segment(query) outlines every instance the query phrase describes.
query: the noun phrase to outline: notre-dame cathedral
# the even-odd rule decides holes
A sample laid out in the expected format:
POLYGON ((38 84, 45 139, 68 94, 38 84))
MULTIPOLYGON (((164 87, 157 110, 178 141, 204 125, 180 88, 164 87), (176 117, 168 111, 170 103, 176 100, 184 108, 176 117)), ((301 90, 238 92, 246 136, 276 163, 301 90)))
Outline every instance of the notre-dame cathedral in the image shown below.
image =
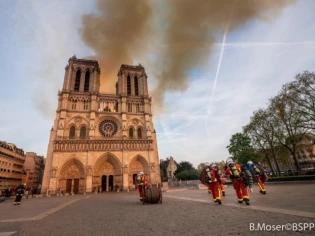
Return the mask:
POLYGON ((58 104, 55 120, 50 135, 41 192, 54 194, 61 190, 71 194, 98 191, 127 190, 133 188, 136 184, 136 176, 138 172, 143 171, 152 185, 161 182, 157 142, 156 135, 152 120, 151 101, 148 92, 147 76, 144 67, 140 66, 122 65, 118 71, 118 77, 115 94, 108 94, 100 93, 100 68, 98 62, 94 60, 77 59, 74 55, 69 61, 65 69, 63 88, 58 94, 58 104))

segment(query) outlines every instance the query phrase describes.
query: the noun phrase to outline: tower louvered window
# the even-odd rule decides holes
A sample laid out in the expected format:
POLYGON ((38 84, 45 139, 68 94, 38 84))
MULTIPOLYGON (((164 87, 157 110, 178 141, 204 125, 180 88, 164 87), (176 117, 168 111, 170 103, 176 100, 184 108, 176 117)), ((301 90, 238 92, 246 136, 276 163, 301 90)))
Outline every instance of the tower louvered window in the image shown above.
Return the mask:
POLYGON ((80 85, 81 72, 79 69, 76 74, 75 84, 74 89, 74 91, 79 91, 80 85))

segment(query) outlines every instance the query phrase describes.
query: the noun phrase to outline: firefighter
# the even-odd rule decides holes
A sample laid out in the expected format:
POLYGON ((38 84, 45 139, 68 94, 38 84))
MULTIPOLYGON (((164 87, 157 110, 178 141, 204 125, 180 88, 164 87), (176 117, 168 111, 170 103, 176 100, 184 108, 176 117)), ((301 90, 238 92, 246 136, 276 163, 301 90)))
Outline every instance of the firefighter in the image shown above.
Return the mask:
POLYGON ((239 203, 242 204, 244 200, 246 204, 246 205, 250 205, 249 200, 249 196, 247 188, 246 178, 244 177, 244 173, 242 173, 241 167, 239 164, 235 164, 231 158, 228 158, 226 162, 227 167, 226 165, 225 176, 226 176, 232 180, 233 184, 233 188, 235 189, 238 200, 239 203))
POLYGON ((23 194, 24 194, 26 183, 22 184, 24 185, 21 185, 17 188, 15 201, 14 204, 15 205, 20 205, 22 198, 23 194))
POLYGON ((140 201, 144 200, 143 199, 143 187, 145 191, 146 188, 149 188, 149 184, 148 184, 146 176, 145 177, 144 172, 140 172, 137 176, 137 181, 139 194, 140 196, 140 201))
POLYGON ((209 168, 206 168, 206 174, 208 182, 208 184, 210 187, 211 192, 213 197, 214 202, 217 202, 218 204, 222 204, 221 199, 221 192, 219 184, 219 179, 218 168, 215 164, 211 164, 209 168))
POLYGON ((223 196, 225 196, 225 192, 224 183, 225 183, 222 177, 222 173, 220 169, 218 169, 219 181, 219 186, 223 196))
MULTIPOLYGON (((212 194, 211 191, 210 184, 209 186, 208 180, 206 184, 208 188, 208 193, 211 194, 212 194)), ((205 168, 210 168, 210 164, 207 162, 206 164, 205 162, 205 167, 203 168, 207 169, 205 168)))
POLYGON ((259 164, 255 164, 251 161, 248 161, 247 164, 249 168, 252 172, 256 178, 256 180, 260 190, 260 193, 265 194, 266 194, 266 190, 264 185, 267 180, 268 179, 264 170, 259 164))

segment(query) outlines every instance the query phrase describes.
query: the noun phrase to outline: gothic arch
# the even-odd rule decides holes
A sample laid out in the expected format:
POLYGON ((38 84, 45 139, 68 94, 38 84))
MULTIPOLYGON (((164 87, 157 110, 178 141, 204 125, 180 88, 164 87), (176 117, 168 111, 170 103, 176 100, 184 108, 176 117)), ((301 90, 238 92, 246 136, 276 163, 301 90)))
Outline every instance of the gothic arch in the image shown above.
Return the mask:
POLYGON ((140 155, 137 155, 130 161, 128 171, 128 183, 129 187, 133 187, 133 185, 136 185, 136 176, 141 170, 148 178, 149 176, 149 167, 148 163, 145 158, 140 155))
POLYGON ((74 178, 85 178, 85 168, 81 161, 75 158, 72 158, 66 162, 61 169, 59 176, 59 179, 74 178))
MULTIPOLYGON (((139 171, 143 171, 145 174, 149 174, 149 165, 146 159, 142 156, 138 154, 130 161, 129 166, 129 172, 139 171)), ((130 174, 132 174, 131 172, 130 174)))
POLYGON ((72 124, 76 126, 76 130, 77 129, 81 126, 84 125, 88 126, 88 122, 87 119, 82 116, 78 115, 76 116, 75 116, 66 122, 65 121, 65 125, 66 129, 70 129, 70 127, 72 124))
POLYGON ((120 162, 116 156, 108 152, 99 157, 95 163, 93 167, 93 176, 101 176, 104 166, 108 163, 112 166, 115 177, 116 176, 122 175, 122 167, 120 162))

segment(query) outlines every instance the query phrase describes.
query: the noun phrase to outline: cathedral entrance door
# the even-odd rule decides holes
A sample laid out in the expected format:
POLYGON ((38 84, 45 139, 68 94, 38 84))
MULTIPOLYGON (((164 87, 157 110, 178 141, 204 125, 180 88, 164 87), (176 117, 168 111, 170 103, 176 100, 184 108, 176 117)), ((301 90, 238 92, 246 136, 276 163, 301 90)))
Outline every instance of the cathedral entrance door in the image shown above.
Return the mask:
POLYGON ((73 190, 75 194, 78 193, 79 193, 79 179, 74 179, 74 190, 73 190))
POLYGON ((66 189, 66 193, 71 193, 72 181, 72 179, 67 179, 66 189))
POLYGON ((102 191, 106 191, 106 187, 107 177, 108 176, 104 175, 102 177, 102 191))
POLYGON ((113 175, 110 175, 109 178, 109 189, 111 192, 114 188, 114 183, 113 179, 114 181, 113 175))

